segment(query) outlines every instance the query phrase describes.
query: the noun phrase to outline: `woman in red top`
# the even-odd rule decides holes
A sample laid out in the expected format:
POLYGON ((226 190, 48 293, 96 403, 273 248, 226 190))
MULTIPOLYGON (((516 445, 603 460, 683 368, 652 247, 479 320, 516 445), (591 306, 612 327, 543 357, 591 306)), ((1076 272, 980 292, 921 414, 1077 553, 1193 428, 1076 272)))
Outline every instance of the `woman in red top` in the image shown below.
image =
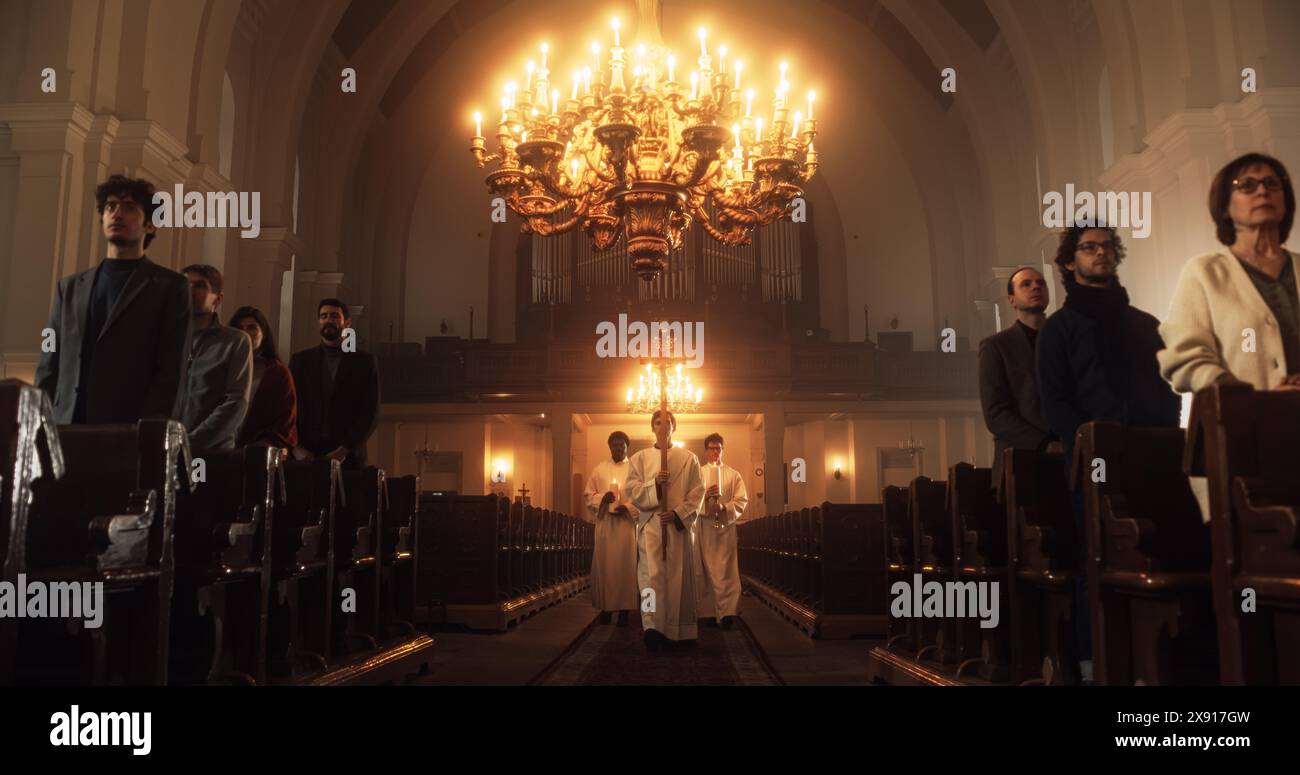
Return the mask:
POLYGON ((261 444, 292 449, 297 443, 296 418, 296 390, 291 372, 277 354, 269 322, 263 312, 252 306, 238 308, 231 317, 229 325, 245 331, 251 339, 254 356, 253 363, 253 379, 248 410, 237 440, 238 447, 261 444))

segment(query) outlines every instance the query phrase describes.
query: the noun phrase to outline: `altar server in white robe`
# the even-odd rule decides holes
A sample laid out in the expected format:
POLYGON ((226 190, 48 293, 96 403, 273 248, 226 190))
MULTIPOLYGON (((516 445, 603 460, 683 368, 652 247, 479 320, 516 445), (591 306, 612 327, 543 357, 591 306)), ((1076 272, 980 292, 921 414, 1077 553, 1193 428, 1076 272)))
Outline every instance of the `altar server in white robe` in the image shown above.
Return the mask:
POLYGON ((629 612, 638 608, 640 599, 637 577, 637 511, 624 497, 621 485, 627 481, 629 462, 627 458, 629 438, 623 431, 614 431, 607 440, 612 458, 600 462, 589 477, 585 490, 588 521, 594 524, 594 549, 590 577, 592 606, 601 611, 600 624, 610 624, 612 611, 618 611, 618 627, 627 626, 629 612))
POLYGON ((719 619, 724 629, 732 629, 742 595, 738 561, 736 525, 748 503, 747 489, 739 472, 722 462, 724 440, 720 434, 712 433, 705 440, 706 461, 702 467, 702 476, 707 490, 697 525, 700 580, 697 584, 699 617, 703 619, 719 619))
POLYGON ((670 641, 693 645, 697 637, 697 604, 695 586, 695 524, 705 491, 701 477, 699 460, 691 451, 671 445, 676 420, 667 410, 659 410, 652 416, 652 425, 657 441, 653 447, 638 451, 631 458, 624 494, 641 513, 638 522, 638 583, 642 590, 641 611, 647 649, 659 651, 670 641))

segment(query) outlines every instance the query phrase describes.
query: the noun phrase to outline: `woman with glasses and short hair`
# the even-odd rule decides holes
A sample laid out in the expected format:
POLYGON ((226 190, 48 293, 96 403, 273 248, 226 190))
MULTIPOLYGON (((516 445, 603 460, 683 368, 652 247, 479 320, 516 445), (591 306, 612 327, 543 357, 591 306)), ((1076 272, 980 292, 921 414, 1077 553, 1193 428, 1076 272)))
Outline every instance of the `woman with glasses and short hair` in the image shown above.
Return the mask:
POLYGON ((1248 383, 1258 390, 1300 390, 1300 266, 1295 255, 1284 248, 1295 215, 1295 195, 1287 170, 1276 158, 1252 152, 1231 161, 1219 171, 1210 187, 1209 210, 1224 249, 1191 259, 1183 267, 1166 321, 1159 328, 1166 347, 1158 355, 1162 375, 1180 392, 1192 392, 1218 382, 1248 383))

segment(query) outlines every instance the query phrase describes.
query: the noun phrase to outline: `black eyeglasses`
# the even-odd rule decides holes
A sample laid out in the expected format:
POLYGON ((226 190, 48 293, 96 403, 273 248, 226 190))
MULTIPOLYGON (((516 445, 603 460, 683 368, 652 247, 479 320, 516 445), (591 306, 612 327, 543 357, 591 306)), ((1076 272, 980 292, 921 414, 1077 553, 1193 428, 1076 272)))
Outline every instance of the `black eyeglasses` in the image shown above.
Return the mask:
POLYGON ((1250 194, 1256 191, 1261 183, 1269 191, 1275 192, 1282 190, 1282 182, 1277 176, 1271 176, 1261 179, 1250 177, 1238 180, 1234 179, 1231 183, 1236 190, 1246 194, 1250 194))
POLYGON ((1103 251, 1108 252, 1113 252, 1115 248, 1115 242, 1108 240, 1100 243, 1091 241, 1085 242, 1078 244, 1076 251, 1090 255, 1094 255, 1103 251))

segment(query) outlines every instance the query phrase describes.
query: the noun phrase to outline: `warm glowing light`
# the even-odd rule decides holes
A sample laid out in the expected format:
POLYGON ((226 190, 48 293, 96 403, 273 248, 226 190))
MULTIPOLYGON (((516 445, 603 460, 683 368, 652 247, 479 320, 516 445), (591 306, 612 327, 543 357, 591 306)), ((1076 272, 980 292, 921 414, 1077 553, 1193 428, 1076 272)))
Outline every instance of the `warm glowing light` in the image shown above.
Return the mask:
MULTIPOLYGON (((550 42, 539 41, 540 61, 526 61, 526 89, 508 81, 501 102, 503 115, 491 144, 483 138, 482 114, 473 111, 475 136, 470 148, 480 169, 496 162, 486 181, 536 233, 546 236, 580 228, 600 251, 628 236, 633 223, 648 223, 649 240, 629 240, 629 260, 640 279, 653 280, 669 267, 669 245, 679 244, 701 212, 716 213, 716 228, 706 228, 708 235, 726 247, 749 244, 754 231, 781 218, 821 165, 811 146, 817 134, 814 116, 816 94, 800 84, 807 97, 806 112, 797 115, 791 102, 790 63, 778 60, 780 81, 771 84, 744 78, 745 64, 720 40, 710 45, 708 28, 698 27, 699 54, 697 64, 634 38, 623 48, 620 17, 608 17, 614 44, 605 50, 603 40, 589 41, 590 59, 582 66, 588 48, 579 48, 579 62, 571 67, 569 102, 563 100, 561 59, 550 69, 550 42), (665 155, 665 151, 707 142, 713 132, 731 130, 733 143, 700 175, 693 154, 665 155), (657 185, 636 200, 619 198, 622 192, 650 181, 657 185), (689 73, 689 92, 676 70, 679 58, 689 73), (564 208, 579 215, 562 221, 550 217, 564 208), (627 159, 626 168, 613 169, 618 159, 627 159)), ((683 373, 679 384, 661 386, 688 404, 700 392, 683 373)), ((648 401, 656 395, 655 380, 671 382, 662 372, 643 380, 648 401)), ((755 64, 751 56, 750 70, 769 74, 772 60, 755 64)))

